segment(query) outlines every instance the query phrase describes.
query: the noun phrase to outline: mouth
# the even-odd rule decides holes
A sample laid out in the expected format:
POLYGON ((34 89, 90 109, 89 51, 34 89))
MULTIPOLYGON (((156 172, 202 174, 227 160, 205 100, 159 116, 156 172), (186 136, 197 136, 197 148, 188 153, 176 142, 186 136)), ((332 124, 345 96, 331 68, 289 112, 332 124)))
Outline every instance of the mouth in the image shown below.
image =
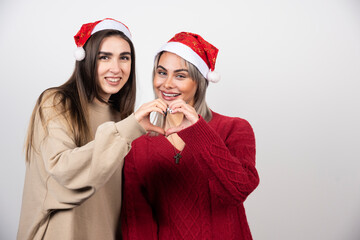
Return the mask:
POLYGON ((116 84, 116 83, 120 82, 121 78, 122 77, 105 77, 105 80, 112 84, 116 84))
POLYGON ((169 93, 161 92, 163 96, 171 98, 177 97, 178 96, 182 94, 178 93, 169 93))

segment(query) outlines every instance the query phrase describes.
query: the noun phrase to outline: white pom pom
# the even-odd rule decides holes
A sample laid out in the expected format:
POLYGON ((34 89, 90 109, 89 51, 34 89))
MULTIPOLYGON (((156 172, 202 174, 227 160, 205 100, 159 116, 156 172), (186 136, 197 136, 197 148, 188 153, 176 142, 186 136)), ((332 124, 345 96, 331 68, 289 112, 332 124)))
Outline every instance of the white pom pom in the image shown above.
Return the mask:
POLYGON ((83 47, 78 47, 74 52, 74 56, 77 61, 82 61, 85 57, 85 49, 84 51, 83 47))
POLYGON ((221 78, 220 74, 215 71, 209 71, 207 75, 208 82, 209 81, 215 83, 219 82, 221 78))

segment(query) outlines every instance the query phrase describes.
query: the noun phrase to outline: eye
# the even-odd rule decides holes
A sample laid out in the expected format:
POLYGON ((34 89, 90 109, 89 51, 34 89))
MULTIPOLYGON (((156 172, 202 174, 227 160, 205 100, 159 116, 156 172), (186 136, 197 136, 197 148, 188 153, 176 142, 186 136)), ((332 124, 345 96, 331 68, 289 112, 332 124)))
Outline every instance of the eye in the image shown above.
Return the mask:
POLYGON ((122 56, 121 55, 120 59, 126 61, 128 61, 132 58, 130 56, 126 55, 122 56))
POLYGON ((109 58, 109 57, 105 55, 101 55, 97 58, 100 60, 108 60, 109 58))
POLYGON ((188 78, 188 74, 185 72, 180 72, 182 73, 178 73, 176 76, 176 79, 180 80, 184 80, 184 79, 188 78))
POLYGON ((165 71, 159 70, 158 69, 157 74, 161 76, 166 76, 167 74, 165 71))
POLYGON ((187 77, 183 74, 179 74, 175 77, 182 79, 186 78, 187 77))

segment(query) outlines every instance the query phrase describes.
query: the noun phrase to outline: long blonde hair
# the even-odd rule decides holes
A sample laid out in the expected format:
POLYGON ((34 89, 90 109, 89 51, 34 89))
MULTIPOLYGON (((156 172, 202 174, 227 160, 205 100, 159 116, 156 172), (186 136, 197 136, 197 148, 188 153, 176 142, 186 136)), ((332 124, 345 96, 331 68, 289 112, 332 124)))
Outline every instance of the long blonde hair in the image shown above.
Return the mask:
POLYGON ((26 161, 30 161, 30 156, 33 145, 35 126, 35 118, 38 113, 44 128, 46 129, 48 122, 45 121, 43 111, 43 105, 49 98, 53 98, 53 106, 57 113, 64 116, 68 123, 68 130, 72 133, 76 145, 79 147, 89 142, 92 138, 89 127, 87 105, 96 98, 100 101, 105 102, 100 96, 100 87, 97 81, 97 62, 98 54, 101 42, 106 38, 112 36, 117 35, 121 37, 129 43, 131 50, 131 72, 127 82, 118 93, 111 95, 108 103, 115 111, 119 112, 121 119, 125 118, 134 112, 136 92, 135 49, 130 39, 121 32, 116 30, 103 30, 93 34, 88 40, 85 45, 86 56, 84 60, 76 62, 74 72, 67 82, 60 86, 47 89, 38 98, 31 116, 26 139, 24 148, 25 152, 26 161))
MULTIPOLYGON (((197 90, 194 97, 194 107, 197 113, 203 117, 206 122, 209 122, 212 118, 212 113, 206 102, 206 91, 209 83, 208 81, 193 64, 184 59, 185 63, 188 68, 189 75, 192 80, 196 82, 197 86, 197 90)), ((155 116, 155 125, 160 127, 164 127, 165 123, 165 119, 163 115, 156 113, 155 116)), ((154 79, 161 55, 165 52, 163 51, 156 55, 153 70, 152 77, 153 81, 154 79)))

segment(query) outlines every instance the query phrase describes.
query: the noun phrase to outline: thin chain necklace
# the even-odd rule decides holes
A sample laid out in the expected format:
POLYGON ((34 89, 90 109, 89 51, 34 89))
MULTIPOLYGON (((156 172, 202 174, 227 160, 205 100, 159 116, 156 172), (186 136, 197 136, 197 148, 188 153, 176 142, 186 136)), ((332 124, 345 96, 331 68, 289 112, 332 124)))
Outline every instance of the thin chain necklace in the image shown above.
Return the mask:
MULTIPOLYGON (((170 140, 170 143, 172 146, 174 150, 175 155, 173 157, 175 160, 175 164, 179 164, 180 160, 182 157, 181 153, 182 153, 184 149, 182 149, 182 150, 178 152, 178 151, 173 144, 174 143, 175 145, 175 142, 172 136, 173 135, 169 135, 170 139, 171 137, 172 143, 170 140)), ((166 120, 168 124, 169 127, 171 127, 170 122, 167 117, 166 120)))

